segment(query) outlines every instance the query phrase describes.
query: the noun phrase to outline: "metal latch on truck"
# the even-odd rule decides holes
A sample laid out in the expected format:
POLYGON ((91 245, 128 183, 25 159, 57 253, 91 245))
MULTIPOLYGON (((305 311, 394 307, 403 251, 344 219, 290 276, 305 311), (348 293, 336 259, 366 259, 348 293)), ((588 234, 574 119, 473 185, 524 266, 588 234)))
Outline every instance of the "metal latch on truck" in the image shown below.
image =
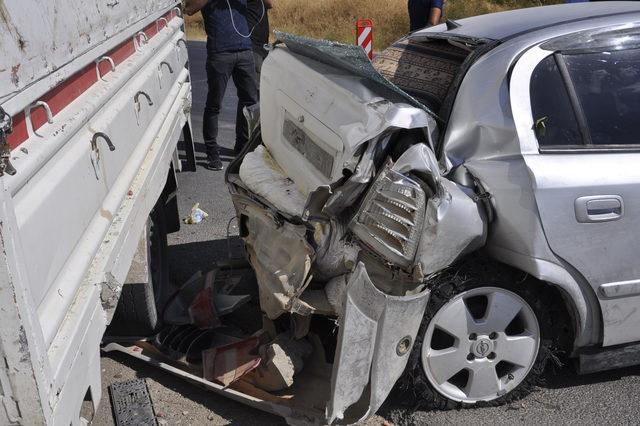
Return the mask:
POLYGON ((6 173, 10 175, 16 175, 16 170, 10 162, 11 150, 7 138, 8 135, 12 133, 13 129, 13 124, 12 117, 0 106, 0 176, 2 176, 6 173))

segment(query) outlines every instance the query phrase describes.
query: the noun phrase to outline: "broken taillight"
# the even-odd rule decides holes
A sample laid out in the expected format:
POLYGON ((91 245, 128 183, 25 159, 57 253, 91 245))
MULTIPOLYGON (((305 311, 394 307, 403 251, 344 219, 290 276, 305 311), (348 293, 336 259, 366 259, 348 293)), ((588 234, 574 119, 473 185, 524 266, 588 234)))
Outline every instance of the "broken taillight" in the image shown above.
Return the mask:
POLYGON ((411 265, 414 259, 418 245, 425 216, 426 200, 425 192, 417 182, 391 169, 392 164, 388 163, 379 174, 366 196, 358 213, 351 222, 350 227, 354 234, 370 249, 375 253, 398 266, 405 268, 411 265))

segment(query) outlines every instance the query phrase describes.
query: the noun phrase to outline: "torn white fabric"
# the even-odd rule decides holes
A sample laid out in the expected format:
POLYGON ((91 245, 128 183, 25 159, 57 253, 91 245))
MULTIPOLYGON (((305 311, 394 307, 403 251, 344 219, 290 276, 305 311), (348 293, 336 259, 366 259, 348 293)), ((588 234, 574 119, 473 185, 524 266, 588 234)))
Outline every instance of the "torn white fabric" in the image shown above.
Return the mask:
POLYGON ((292 216, 301 217, 303 213, 306 201, 306 197, 302 194, 293 181, 286 176, 283 171, 263 145, 259 145, 253 152, 247 154, 243 160, 239 172, 240 178, 251 191, 264 198, 268 201, 279 211, 292 216))

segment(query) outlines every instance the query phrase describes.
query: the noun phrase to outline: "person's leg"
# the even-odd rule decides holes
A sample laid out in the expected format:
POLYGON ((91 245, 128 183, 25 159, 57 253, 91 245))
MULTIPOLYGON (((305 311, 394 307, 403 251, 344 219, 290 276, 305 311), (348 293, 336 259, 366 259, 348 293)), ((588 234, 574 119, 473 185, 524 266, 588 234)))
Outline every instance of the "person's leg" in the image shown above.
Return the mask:
POLYGON ((217 170, 221 169, 222 165, 219 159, 219 147, 217 142, 218 132, 218 119, 222 102, 226 89, 228 81, 233 69, 234 62, 234 54, 230 53, 217 53, 207 55, 207 71, 208 91, 203 120, 203 135, 207 153, 209 167, 217 170))
POLYGON ((425 0, 408 0, 408 9, 410 24, 410 31, 412 32, 423 28, 428 25, 428 21, 430 8, 428 4, 432 2, 425 0))
POLYGON ((245 50, 237 53, 237 60, 233 69, 232 78, 237 89, 238 99, 238 104, 236 120, 236 140, 234 150, 236 154, 243 148, 248 139, 248 127, 243 112, 244 107, 250 106, 256 104, 258 100, 255 67, 252 50, 245 50))
POLYGON ((416 27, 415 19, 416 15, 415 6, 415 0, 408 0, 408 5, 409 27, 409 31, 411 32, 415 31, 416 27))
POLYGON ((263 62, 266 56, 263 52, 265 52, 263 48, 254 47, 253 50, 254 63, 255 63, 256 78, 258 94, 259 94, 260 78, 261 70, 263 62))

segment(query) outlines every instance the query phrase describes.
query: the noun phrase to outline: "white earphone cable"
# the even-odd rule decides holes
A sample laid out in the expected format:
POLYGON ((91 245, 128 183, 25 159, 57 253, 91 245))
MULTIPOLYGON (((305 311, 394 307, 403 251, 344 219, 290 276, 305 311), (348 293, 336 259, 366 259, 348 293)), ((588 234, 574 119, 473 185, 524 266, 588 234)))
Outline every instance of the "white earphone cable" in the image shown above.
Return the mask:
POLYGON ((256 24, 252 27, 248 35, 243 34, 239 31, 237 27, 233 16, 233 12, 230 0, 226 0, 229 10, 232 25, 235 31, 240 37, 245 38, 250 38, 257 26, 261 23, 264 18, 266 14, 266 8, 263 0, 261 0, 262 10, 262 14, 260 18, 256 24))

